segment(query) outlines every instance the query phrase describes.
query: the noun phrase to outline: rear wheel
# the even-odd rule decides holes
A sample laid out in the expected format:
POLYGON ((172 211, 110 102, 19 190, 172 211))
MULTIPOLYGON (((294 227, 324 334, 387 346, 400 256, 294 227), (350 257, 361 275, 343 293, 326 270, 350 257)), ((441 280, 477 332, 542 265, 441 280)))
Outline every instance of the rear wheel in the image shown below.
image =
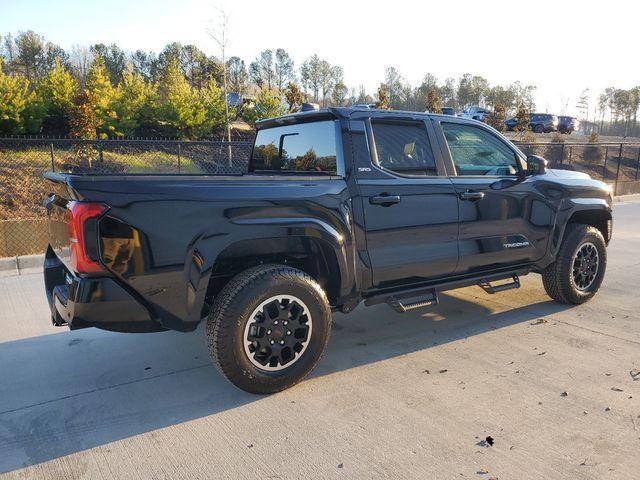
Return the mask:
POLYGON ((207 338, 210 354, 220 372, 235 385, 247 392, 265 394, 280 391, 296 384, 311 372, 321 357, 329 338, 331 319, 331 311, 324 291, 310 276, 299 270, 282 265, 266 265, 250 269, 233 278, 217 296, 207 323, 207 338))
POLYGON ((543 133, 544 131, 544 127, 541 125, 536 125, 534 128, 534 132, 537 133, 543 133))
POLYGON ((571 304, 581 304, 592 298, 600 288, 605 272, 607 259, 606 244, 600 231, 592 226, 581 224, 568 224, 566 231, 555 261, 545 269, 542 275, 545 289, 549 296, 560 303, 571 304))

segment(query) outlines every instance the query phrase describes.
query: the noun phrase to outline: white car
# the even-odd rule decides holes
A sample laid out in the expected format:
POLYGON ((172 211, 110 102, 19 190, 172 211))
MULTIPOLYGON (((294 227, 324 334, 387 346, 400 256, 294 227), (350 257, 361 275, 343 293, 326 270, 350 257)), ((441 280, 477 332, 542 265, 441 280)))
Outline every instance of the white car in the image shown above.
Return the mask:
POLYGON ((478 106, 471 106, 466 108, 463 112, 459 114, 459 117, 472 119, 477 120, 484 122, 486 121, 491 113, 491 111, 482 107, 478 106))

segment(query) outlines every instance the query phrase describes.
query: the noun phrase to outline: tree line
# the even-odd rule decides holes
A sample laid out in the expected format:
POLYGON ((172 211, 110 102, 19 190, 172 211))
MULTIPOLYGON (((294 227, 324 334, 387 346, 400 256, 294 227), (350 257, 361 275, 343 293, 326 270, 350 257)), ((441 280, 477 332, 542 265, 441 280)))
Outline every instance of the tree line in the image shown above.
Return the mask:
MULTIPOLYGON (((373 95, 362 86, 350 87, 345 84, 343 68, 315 55, 307 58, 298 67, 285 49, 266 49, 248 63, 236 56, 229 57, 224 64, 216 57, 207 55, 196 46, 170 43, 158 54, 141 50, 127 52, 115 45, 96 44, 89 47, 75 46, 68 51, 31 31, 0 37, 0 135, 16 135, 35 134, 95 138, 140 136, 149 137, 209 138, 221 132, 226 121, 224 93, 221 87, 225 70, 229 89, 250 101, 242 105, 232 105, 231 117, 253 124, 258 120, 297 110, 305 100, 329 107, 370 103, 382 108, 439 112, 441 107, 452 107, 458 112, 471 105, 481 105, 493 110, 496 125, 501 124, 500 118, 518 111, 534 111, 535 86, 516 82, 506 86, 492 85, 480 75, 465 74, 458 78, 449 77, 441 81, 428 72, 417 87, 407 82, 395 67, 386 68, 383 80, 373 95)), ((612 88, 604 91, 598 109, 589 119, 590 105, 583 106, 586 119, 598 122, 601 128, 610 123, 624 121, 629 131, 636 127, 640 87, 628 91, 612 88)))

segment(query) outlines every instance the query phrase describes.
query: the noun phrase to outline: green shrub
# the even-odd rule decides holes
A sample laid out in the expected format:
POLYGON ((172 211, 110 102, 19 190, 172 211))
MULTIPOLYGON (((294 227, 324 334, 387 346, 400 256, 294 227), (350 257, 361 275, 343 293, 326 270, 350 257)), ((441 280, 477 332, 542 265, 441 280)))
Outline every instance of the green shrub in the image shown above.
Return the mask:
POLYGON ((599 135, 595 132, 591 132, 588 143, 584 150, 584 159, 591 163, 600 163, 604 158, 604 151, 602 146, 598 144, 599 139, 599 135))

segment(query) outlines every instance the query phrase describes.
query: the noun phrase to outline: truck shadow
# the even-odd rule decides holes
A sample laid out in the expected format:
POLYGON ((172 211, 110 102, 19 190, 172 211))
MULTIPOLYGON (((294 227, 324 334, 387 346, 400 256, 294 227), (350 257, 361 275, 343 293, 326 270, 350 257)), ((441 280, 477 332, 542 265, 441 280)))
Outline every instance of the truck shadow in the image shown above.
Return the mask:
MULTIPOLYGON (((201 328, 194 333, 119 334, 90 329, 31 338, 0 344, 0 473, 10 471, 155 430, 223 412, 265 398, 248 394, 233 387, 210 365, 201 328)), ((360 308, 348 317, 338 314, 334 315, 334 327, 327 353, 311 378, 318 377, 421 350, 561 311, 567 307, 548 301, 528 305, 496 313, 472 297, 442 295, 442 303, 431 310, 400 315, 383 305, 369 308, 360 308)))

